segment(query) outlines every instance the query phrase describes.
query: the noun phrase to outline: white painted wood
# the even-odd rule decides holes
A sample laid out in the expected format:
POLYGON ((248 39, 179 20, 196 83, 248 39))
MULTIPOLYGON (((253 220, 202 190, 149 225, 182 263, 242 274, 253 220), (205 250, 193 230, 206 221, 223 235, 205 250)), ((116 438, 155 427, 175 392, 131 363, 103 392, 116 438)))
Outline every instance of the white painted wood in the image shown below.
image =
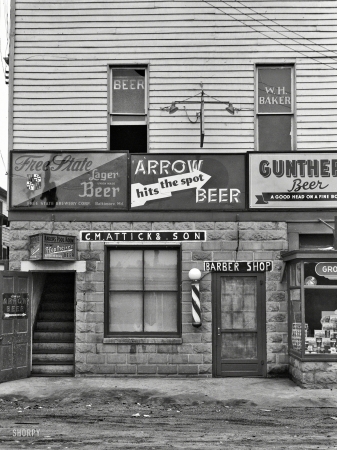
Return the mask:
MULTIPOLYGON (((231 117, 221 104, 205 104, 205 141, 203 151, 236 152, 254 150, 254 65, 260 63, 292 63, 296 65, 296 95, 297 150, 337 149, 337 10, 336 1, 294 0, 245 0, 238 2, 211 1, 212 6, 201 0, 168 1, 94 0, 15 0, 14 30, 15 36, 13 72, 13 149, 18 150, 82 150, 108 150, 108 64, 149 64, 149 151, 199 152, 199 124, 190 124, 183 108, 172 116, 160 109, 174 101, 180 101, 201 91, 200 81, 207 94, 223 101, 231 101, 239 111, 231 117)), ((187 105, 188 112, 193 119, 199 105, 187 105)))

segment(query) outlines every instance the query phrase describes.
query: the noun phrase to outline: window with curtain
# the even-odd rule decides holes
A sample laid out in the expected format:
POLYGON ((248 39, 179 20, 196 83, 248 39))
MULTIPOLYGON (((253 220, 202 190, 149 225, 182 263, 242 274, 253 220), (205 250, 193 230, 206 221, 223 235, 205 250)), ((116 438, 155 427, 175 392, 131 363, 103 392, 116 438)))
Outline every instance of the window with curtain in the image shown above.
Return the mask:
POLYGON ((180 310, 178 270, 179 248, 114 248, 108 250, 108 264, 109 264, 107 309, 108 317, 106 331, 106 335, 155 335, 162 336, 179 334, 179 324, 180 310))

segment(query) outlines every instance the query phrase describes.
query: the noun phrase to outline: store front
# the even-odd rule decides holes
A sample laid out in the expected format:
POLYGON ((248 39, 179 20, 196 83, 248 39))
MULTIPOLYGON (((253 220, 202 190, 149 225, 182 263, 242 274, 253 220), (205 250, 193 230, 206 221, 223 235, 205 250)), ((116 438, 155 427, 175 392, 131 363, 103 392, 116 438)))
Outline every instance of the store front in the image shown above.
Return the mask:
POLYGON ((337 350, 336 346, 337 330, 337 250, 299 250, 283 253, 283 259, 287 264, 288 291, 289 305, 289 372, 292 379, 304 387, 335 387, 337 380, 337 350))
MULTIPOLYGON (((290 376, 303 386, 308 385, 309 372, 314 386, 332 385, 335 374, 336 354, 334 287, 334 266, 321 268, 320 264, 334 261, 336 251, 315 251, 299 248, 309 224, 313 233, 331 232, 317 217, 317 208, 332 208, 335 202, 332 192, 336 164, 329 153, 315 156, 318 162, 306 160, 305 153, 294 153, 202 154, 130 154, 126 152, 48 152, 12 152, 11 229, 11 270, 38 273, 41 295, 34 293, 34 309, 31 314, 32 336, 31 347, 37 349, 45 338, 48 325, 39 315, 39 305, 43 305, 42 284, 52 272, 54 287, 66 280, 73 296, 55 301, 73 310, 66 323, 56 323, 56 339, 67 338, 70 342, 60 342, 59 355, 51 361, 66 373, 81 376, 172 376, 215 377, 244 376, 261 377, 290 376), (328 184, 311 184, 311 176, 321 173, 328 184), (306 187, 306 194, 288 191, 301 185, 306 187), (190 279, 190 270, 200 271, 198 280, 190 279), (313 276, 318 284, 310 285, 306 280, 313 276), (317 194, 316 189, 327 189, 326 194, 317 194), (328 371, 331 382, 320 374, 328 371), (299 216, 298 210, 305 204, 306 210, 299 216), (300 222, 307 217, 307 225, 300 222)), ((33 375, 39 372, 39 363, 49 359, 34 353, 33 375)), ((331 221, 331 212, 322 216, 331 221)))

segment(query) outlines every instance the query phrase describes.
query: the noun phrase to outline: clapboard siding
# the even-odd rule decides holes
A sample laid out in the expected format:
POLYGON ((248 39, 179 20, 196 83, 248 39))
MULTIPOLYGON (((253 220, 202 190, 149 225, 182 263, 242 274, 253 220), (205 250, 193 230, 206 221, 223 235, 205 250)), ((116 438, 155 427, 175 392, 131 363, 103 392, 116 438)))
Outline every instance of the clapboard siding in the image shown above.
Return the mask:
MULTIPOLYGON (((241 110, 234 116, 227 115, 222 105, 210 104, 205 105, 205 150, 242 152, 254 149, 254 72, 254 63, 296 63, 296 94, 297 150, 336 149, 337 125, 337 10, 335 1, 257 1, 245 0, 239 3, 212 1, 213 7, 201 0, 169 1, 51 0, 21 0, 15 2, 15 35, 13 89, 13 150, 70 150, 106 150, 108 146, 108 89, 107 64, 149 64, 149 151, 200 151, 199 123, 190 124, 183 109, 170 116, 161 109, 175 100, 180 101, 201 91, 201 82, 206 93, 223 101, 230 101, 241 110)), ((193 121, 199 105, 188 105, 188 113, 193 121)))

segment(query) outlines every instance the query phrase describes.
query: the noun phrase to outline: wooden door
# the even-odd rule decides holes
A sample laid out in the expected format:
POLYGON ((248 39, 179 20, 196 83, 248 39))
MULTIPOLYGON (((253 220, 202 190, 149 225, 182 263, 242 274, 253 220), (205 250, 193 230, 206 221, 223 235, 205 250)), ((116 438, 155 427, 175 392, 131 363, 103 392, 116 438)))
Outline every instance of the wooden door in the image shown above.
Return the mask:
POLYGON ((15 380, 21 378, 26 378, 30 372, 31 355, 30 351, 31 333, 31 320, 29 294, 29 274, 24 272, 12 272, 4 271, 0 273, 0 303, 1 307, 0 314, 0 382, 15 380))
POLYGON ((265 316, 265 274, 250 274, 244 273, 235 275, 218 273, 215 277, 215 289, 214 330, 214 352, 215 356, 214 371, 214 376, 265 376, 266 371, 265 356, 266 349, 265 316))

